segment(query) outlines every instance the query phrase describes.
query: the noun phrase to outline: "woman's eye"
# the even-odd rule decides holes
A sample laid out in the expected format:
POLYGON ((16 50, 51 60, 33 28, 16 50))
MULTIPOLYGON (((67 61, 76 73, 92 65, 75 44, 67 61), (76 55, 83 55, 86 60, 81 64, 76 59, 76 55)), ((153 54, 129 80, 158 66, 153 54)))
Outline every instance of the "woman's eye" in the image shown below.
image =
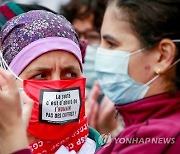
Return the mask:
POLYGON ((116 47, 116 44, 111 42, 107 42, 108 44, 108 48, 111 49, 116 47))
POLYGON ((78 77, 77 73, 71 72, 65 72, 61 74, 61 79, 64 80, 68 80, 73 78, 77 78, 78 77))
POLYGON ((35 75, 31 78, 34 79, 39 80, 43 80, 47 79, 47 75, 43 73, 35 75))
POLYGON ((102 38, 101 45, 108 49, 113 49, 117 47, 117 43, 108 39, 106 39, 102 38))
POLYGON ((66 74, 66 77, 71 78, 76 78, 77 76, 77 74, 72 72, 70 72, 66 74))

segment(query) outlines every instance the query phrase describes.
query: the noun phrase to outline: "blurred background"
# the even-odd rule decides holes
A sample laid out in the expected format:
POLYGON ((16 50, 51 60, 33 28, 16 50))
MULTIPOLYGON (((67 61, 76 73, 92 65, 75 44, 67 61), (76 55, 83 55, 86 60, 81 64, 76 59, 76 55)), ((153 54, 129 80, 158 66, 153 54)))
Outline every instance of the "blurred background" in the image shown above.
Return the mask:
POLYGON ((69 2, 69 0, 0 0, 0 5, 4 3, 5 2, 11 1, 19 3, 28 4, 38 4, 49 8, 57 12, 59 12, 59 10, 61 6, 62 5, 63 5, 69 2))

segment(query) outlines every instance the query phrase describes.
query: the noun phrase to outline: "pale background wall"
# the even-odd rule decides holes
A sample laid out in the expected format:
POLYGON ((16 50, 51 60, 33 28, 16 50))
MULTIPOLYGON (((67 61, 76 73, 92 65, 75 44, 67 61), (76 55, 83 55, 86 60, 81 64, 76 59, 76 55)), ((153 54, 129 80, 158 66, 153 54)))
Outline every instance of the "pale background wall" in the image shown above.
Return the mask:
MULTIPOLYGON (((7 0, 10 1, 14 1, 18 3, 27 4, 38 4, 49 8, 57 12, 59 12, 59 9, 61 5, 66 3, 70 1, 68 0, 7 0)), ((0 4, 1 4, 5 1, 8 1, 6 0, 0 0, 0 4)))

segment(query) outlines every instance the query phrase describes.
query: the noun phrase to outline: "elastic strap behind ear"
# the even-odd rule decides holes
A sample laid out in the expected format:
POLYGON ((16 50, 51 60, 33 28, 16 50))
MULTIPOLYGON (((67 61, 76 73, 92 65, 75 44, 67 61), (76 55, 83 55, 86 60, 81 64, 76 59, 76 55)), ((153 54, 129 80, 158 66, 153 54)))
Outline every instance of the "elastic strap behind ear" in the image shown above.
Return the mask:
POLYGON ((2 52, 0 49, 0 67, 6 70, 8 70, 13 74, 15 78, 21 81, 24 81, 16 75, 9 67, 3 57, 2 52))

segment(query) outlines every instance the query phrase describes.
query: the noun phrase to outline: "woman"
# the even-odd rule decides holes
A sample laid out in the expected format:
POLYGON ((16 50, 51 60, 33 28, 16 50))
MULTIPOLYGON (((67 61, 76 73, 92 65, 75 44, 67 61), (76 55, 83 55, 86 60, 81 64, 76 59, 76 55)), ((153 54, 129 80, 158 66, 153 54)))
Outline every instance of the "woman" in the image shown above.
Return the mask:
POLYGON ((122 0, 114 0, 110 1, 105 14, 101 32, 102 37, 101 48, 99 48, 96 59, 96 68, 98 75, 99 81, 104 92, 116 105, 116 108, 123 117, 125 124, 125 128, 112 142, 96 152, 105 154, 114 153, 180 153, 179 148, 180 140, 179 135, 180 125, 179 121, 180 117, 180 113, 179 72, 179 32, 179 23, 175 21, 180 17, 180 5, 178 1, 158 0, 150 1, 144 0, 140 1, 122 0))
POLYGON ((100 30, 102 23, 105 10, 107 2, 107 0, 72 0, 60 9, 60 14, 64 15, 73 25, 81 41, 82 40, 86 40, 88 44, 86 49, 85 56, 85 61, 83 65, 84 72, 83 73, 86 78, 86 94, 87 98, 86 105, 86 111, 88 118, 88 124, 99 131, 101 133, 107 133, 111 132, 112 134, 117 135, 116 132, 120 132, 117 129, 117 123, 118 123, 117 119, 114 119, 116 112, 114 108, 113 104, 109 99, 105 97, 100 89, 99 85, 94 81, 98 79, 97 78, 96 73, 94 69, 95 63, 95 57, 97 49, 100 43, 100 30), (113 113, 107 116, 106 112, 113 113), (111 124, 108 122, 111 121, 111 124))
MULTIPOLYGON (((87 137, 88 135, 87 118, 85 114, 85 79, 82 75, 82 59, 78 37, 71 24, 62 16, 57 15, 50 12, 40 10, 38 11, 31 11, 15 17, 7 22, 1 31, 2 53, 1 57, 2 61, 1 65, 10 71, 16 78, 16 84, 19 88, 20 91, 25 91, 28 96, 34 101, 34 104, 29 124, 27 129, 29 146, 34 153, 68 153, 71 151, 82 153, 85 151, 89 153, 94 153, 95 149, 97 148, 95 142, 87 137)), ((1 69, 1 95, 1 102, 5 102, 9 103, 11 101, 18 105, 19 97, 17 90, 11 75, 1 69)), ((14 151, 10 148, 6 148, 2 153, 10 153, 14 151)), ((29 102, 28 98, 22 100, 22 107, 24 110, 23 102, 29 102)), ((14 116, 14 119, 20 117, 21 113, 18 108, 18 116, 14 116)), ((24 142, 23 146, 27 147, 27 142, 24 142)), ((19 147, 13 150, 19 150, 22 146, 18 146, 19 147)), ((1 125, 3 126, 5 122, 1 121, 1 125)), ((17 129, 18 127, 11 121, 16 127, 12 127, 17 129)), ((12 132, 15 131, 14 129, 10 129, 12 132)), ((7 147, 8 144, 2 143, 7 147)), ((21 119, 17 121, 20 124, 21 119)))
POLYGON ((96 74, 94 68, 94 63, 95 59, 94 59, 98 45, 100 44, 100 30, 106 6, 107 1, 97 0, 72 0, 67 3, 67 4, 62 6, 60 9, 60 14, 64 15, 73 25, 80 39, 81 40, 85 40, 88 45, 86 49, 86 51, 85 62, 83 66, 84 70, 84 75, 87 79, 86 84, 87 95, 88 95, 88 91, 92 88, 94 81, 97 79, 96 74), (98 18, 95 17, 98 16, 98 18))
POLYGON ((104 19, 101 30, 101 37, 102 39, 100 47, 97 52, 96 61, 96 69, 100 85, 104 93, 115 103, 115 107, 122 116, 125 124, 125 128, 118 136, 114 138, 110 144, 97 151, 98 154, 122 153, 179 153, 180 137, 180 73, 180 53, 180 26, 177 20, 180 16, 180 1, 172 0, 125 0, 110 0, 109 4, 105 13, 104 19))

